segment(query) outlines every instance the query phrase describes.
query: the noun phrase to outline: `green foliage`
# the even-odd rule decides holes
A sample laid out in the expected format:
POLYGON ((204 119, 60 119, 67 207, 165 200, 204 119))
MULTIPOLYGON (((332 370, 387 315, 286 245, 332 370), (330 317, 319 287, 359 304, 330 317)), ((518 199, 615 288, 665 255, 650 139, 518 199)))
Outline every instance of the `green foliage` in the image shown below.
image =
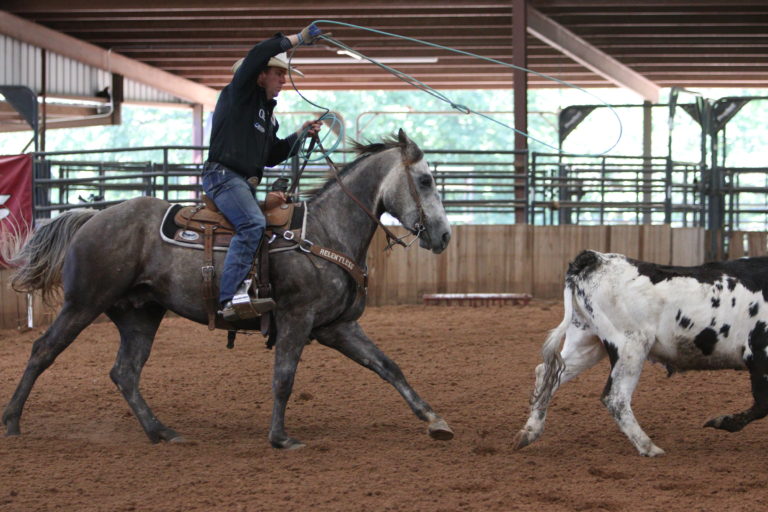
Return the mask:
MULTIPOLYGON (((122 124, 116 125, 48 130, 46 136, 46 151, 70 151, 112 148, 178 145, 192 145, 192 114, 190 109, 135 106, 127 105, 122 107, 122 124)), ((32 138, 32 131, 0 133, 0 146, 3 154, 16 154, 22 152, 32 138)), ((103 159, 112 160, 113 156, 105 154, 103 159)), ((26 151, 34 151, 31 143, 26 151)))

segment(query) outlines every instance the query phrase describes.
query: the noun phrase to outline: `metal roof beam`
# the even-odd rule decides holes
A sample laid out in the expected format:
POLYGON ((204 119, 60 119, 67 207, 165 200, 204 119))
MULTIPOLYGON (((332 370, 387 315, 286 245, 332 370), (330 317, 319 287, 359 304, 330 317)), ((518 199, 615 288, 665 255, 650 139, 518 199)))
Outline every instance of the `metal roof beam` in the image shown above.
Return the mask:
POLYGON ((210 109, 214 108, 218 94, 216 90, 201 84, 185 79, 114 52, 108 51, 99 47, 16 16, 0 9, 0 33, 12 38, 109 72, 122 75, 126 78, 145 84, 191 102, 201 104, 210 109))
POLYGON ((660 91, 660 87, 640 74, 593 46, 583 39, 534 8, 528 5, 528 18, 527 31, 534 36, 550 45, 594 72, 619 86, 635 92, 647 101, 658 103, 660 91))

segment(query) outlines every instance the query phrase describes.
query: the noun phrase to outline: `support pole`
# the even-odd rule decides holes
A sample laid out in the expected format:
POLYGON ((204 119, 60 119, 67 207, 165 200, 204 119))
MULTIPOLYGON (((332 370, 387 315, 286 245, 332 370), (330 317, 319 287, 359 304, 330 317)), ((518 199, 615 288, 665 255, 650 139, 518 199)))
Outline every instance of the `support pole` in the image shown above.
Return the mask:
MULTIPOLYGON (((525 181, 523 185, 518 184, 516 179, 515 190, 515 200, 524 206, 515 207, 515 224, 523 224, 527 222, 527 214, 526 210, 527 200, 527 180, 528 140, 524 134, 528 134, 527 115, 527 72, 515 68, 513 72, 514 92, 514 124, 517 131, 514 136, 515 162, 514 168, 516 177, 525 181)), ((527 68, 527 0, 513 0, 513 64, 520 68, 527 68)))

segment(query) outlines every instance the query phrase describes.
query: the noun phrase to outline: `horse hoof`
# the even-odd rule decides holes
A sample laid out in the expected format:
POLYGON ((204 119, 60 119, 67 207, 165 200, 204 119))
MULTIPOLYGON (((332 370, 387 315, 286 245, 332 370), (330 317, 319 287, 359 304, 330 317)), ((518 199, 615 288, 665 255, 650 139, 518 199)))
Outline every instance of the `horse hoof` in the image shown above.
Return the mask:
POLYGON ((439 419, 429 425, 428 429, 428 433, 430 437, 436 440, 447 441, 453 439, 454 433, 445 420, 439 419))
POLYGON ((515 436, 513 440, 513 446, 515 450, 519 450, 527 446, 532 443, 533 439, 530 438, 526 430, 520 430, 515 436))
POLYGON ((176 436, 171 438, 166 441, 169 443, 175 444, 177 443, 181 444, 186 443, 188 443, 187 439, 182 436, 177 434, 176 436))
POLYGON ((282 441, 272 441, 271 444, 273 448, 284 450, 295 450, 303 448, 307 445, 295 439, 291 438, 288 438, 282 441))
POLYGON ((6 423, 6 432, 5 437, 11 437, 18 436, 21 434, 18 422, 9 421, 4 422, 6 423))

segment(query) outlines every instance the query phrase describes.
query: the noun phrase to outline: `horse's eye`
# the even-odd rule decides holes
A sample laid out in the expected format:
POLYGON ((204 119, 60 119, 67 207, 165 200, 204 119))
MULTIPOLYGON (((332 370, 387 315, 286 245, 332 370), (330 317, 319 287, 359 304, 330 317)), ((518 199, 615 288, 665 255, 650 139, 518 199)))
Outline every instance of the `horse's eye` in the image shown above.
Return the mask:
POLYGON ((425 188, 429 188, 432 184, 432 176, 427 174, 423 174, 425 175, 420 176, 418 180, 420 186, 424 187, 425 188))

